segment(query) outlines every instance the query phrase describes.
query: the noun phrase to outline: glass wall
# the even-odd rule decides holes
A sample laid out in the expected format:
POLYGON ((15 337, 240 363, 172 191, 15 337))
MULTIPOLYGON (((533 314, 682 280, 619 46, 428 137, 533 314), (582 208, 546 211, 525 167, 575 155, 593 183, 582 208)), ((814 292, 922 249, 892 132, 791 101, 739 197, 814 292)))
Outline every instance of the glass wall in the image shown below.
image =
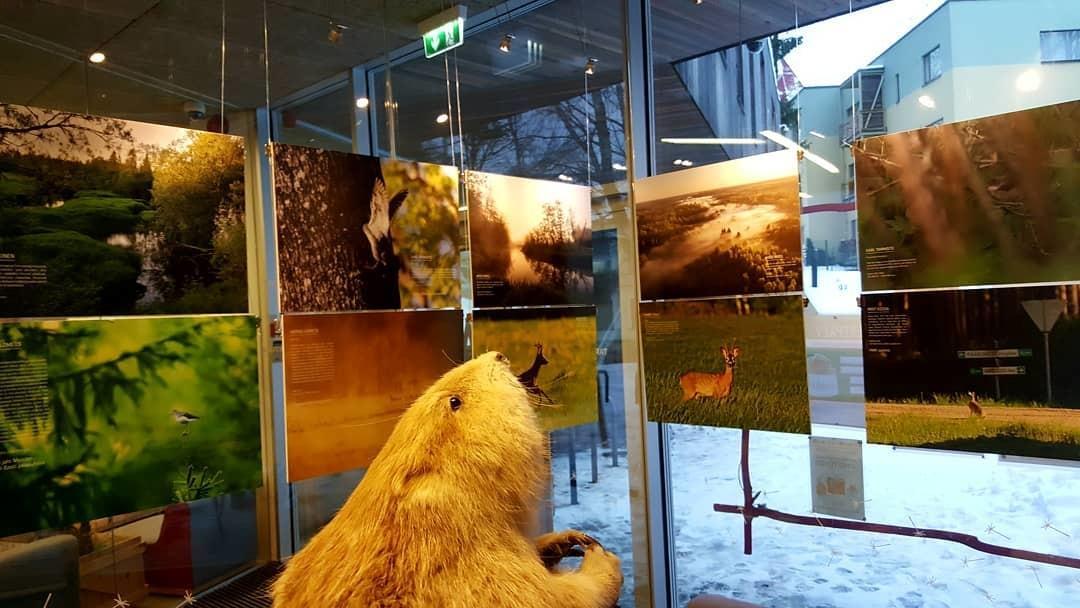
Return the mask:
MULTIPOLYGON (((1066 36, 1080 25, 1074 3, 1049 0, 1037 3, 991 0, 970 1, 796 2, 777 8, 749 2, 680 3, 651 1, 655 173, 773 150, 767 131, 779 133, 799 148, 805 333, 813 436, 739 430, 662 424, 669 475, 674 594, 679 606, 706 592, 772 606, 975 605, 981 602, 1026 606, 1066 606, 1075 592, 1076 551, 1069 541, 1076 470, 1071 461, 1016 457, 1017 443, 1030 429, 1017 424, 1004 431, 993 419, 1021 415, 1007 407, 1070 408, 1068 401, 1011 403, 1007 394, 1025 381, 1009 376, 979 378, 970 374, 1033 374, 1040 361, 994 360, 964 367, 964 376, 934 394, 924 387, 895 401, 881 394, 883 362, 894 352, 880 345, 881 317, 864 309, 883 288, 882 282, 863 284, 858 261, 881 242, 859 243, 859 222, 875 221, 863 205, 899 182, 868 178, 855 151, 877 152, 878 136, 955 123, 968 151, 961 162, 988 182, 961 186, 984 198, 992 218, 1014 203, 1023 207, 1045 195, 1022 196, 1010 180, 1023 181, 1010 153, 994 151, 997 124, 963 121, 1078 100, 1066 36), (851 496, 852 516, 872 525, 838 528, 820 505, 828 492, 815 468, 859 468, 859 493, 851 496), (744 506, 767 509, 744 538, 744 506), (966 430, 954 431, 933 419, 951 408, 966 430), (981 552, 979 542, 1008 547, 1007 557, 993 548, 981 552), (909 426, 904 431, 886 430, 901 415, 909 426), (859 442, 827 444, 828 437, 859 442), (893 447, 894 443, 940 448, 893 447)), ((924 336, 913 356, 932 358, 947 367, 980 341, 970 329, 943 323, 937 329, 956 350, 935 354, 940 347, 924 336)), ((899 233, 907 252, 914 251, 928 225, 910 209, 907 218, 893 216, 887 234, 899 233)), ((960 248, 981 247, 957 240, 969 230, 951 208, 930 221, 960 248)), ((988 284, 1030 282, 1027 277, 993 281, 955 266, 954 285, 969 289, 988 284)), ((1075 440, 1064 439, 1065 453, 1045 445, 1022 453, 1075 459, 1075 440)), ((1038 137, 1039 119, 1017 114, 1025 130, 1013 145, 1038 137)), ((997 326, 998 336, 1028 334, 1027 317, 997 326)), ((1068 324, 1070 283, 1050 288, 1065 309, 1059 328, 1068 324)), ((946 181, 969 170, 958 167, 921 179, 946 181)), ((1059 176, 1071 171, 1071 160, 1038 169, 1059 176)), ((1018 226, 1018 243, 1044 232, 1018 226)), ((1062 121, 1072 115, 1069 105, 1049 110, 1062 121)), ((931 294, 940 307, 953 292, 931 294)), ((970 308, 958 323, 973 323, 975 309, 970 308)), ((1064 134, 1050 146, 1072 147, 1064 134)), ((980 298, 1001 297, 984 289, 980 298)))

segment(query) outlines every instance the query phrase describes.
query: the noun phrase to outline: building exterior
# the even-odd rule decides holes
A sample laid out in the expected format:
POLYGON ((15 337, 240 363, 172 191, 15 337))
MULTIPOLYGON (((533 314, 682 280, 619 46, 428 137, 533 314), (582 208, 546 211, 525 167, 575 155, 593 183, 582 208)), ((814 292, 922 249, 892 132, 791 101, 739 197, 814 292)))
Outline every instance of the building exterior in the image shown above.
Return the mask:
POLYGON ((948 0, 874 59, 837 86, 804 88, 797 96, 803 145, 841 168, 839 175, 820 171, 804 171, 802 189, 812 197, 804 200, 804 238, 831 246, 855 237, 854 195, 854 163, 848 145, 854 139, 926 127, 1074 100, 1080 97, 1080 2, 1073 0, 948 0))

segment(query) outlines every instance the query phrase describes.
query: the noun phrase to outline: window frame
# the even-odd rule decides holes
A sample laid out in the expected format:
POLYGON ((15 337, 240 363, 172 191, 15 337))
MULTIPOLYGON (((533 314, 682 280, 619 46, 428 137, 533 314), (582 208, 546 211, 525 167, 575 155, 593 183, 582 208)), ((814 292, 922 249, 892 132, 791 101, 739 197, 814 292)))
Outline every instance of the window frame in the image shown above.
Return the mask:
POLYGON ((1075 57, 1069 57, 1061 59, 1047 59, 1045 55, 1045 48, 1044 41, 1048 34, 1055 34, 1074 33, 1080 40, 1080 28, 1071 28, 1067 29, 1039 30, 1039 38, 1040 64, 1076 63, 1080 61, 1080 48, 1075 57))
POLYGON ((941 65, 940 58, 941 45, 939 43, 922 56, 924 86, 929 84, 941 78, 944 73, 944 66, 941 65), (933 58, 936 52, 937 53, 940 71, 936 74, 933 73, 933 58))

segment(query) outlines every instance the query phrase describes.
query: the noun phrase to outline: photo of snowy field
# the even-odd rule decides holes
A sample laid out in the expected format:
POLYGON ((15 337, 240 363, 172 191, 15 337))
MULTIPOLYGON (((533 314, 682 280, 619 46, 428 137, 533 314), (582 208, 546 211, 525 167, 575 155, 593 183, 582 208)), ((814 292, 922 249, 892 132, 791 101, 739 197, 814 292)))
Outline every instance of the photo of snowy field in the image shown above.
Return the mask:
MULTIPOLYGON (((754 555, 743 555, 741 517, 712 512, 713 503, 739 504, 742 498, 738 477, 740 431, 668 424, 675 543, 674 552, 679 607, 703 592, 721 594, 773 608, 959 608, 963 607, 1054 608, 1073 606, 1080 595, 1080 571, 985 554, 951 542, 793 525, 758 518, 754 524, 754 555)), ((864 450, 867 522, 966 532, 988 543, 1080 558, 1080 518, 1071 507, 1080 501, 1080 467, 1044 466, 1002 460, 995 456, 943 453, 869 445, 864 450)), ((632 557, 626 459, 613 469, 601 450, 598 484, 589 483, 589 445, 581 443, 576 454, 579 505, 570 505, 568 455, 557 451, 552 459, 556 528, 576 527, 593 534, 622 558, 627 579, 620 606, 632 606, 632 557)), ((809 450, 805 436, 762 432, 751 433, 751 474, 754 488, 763 492, 757 501, 784 512, 811 515, 809 450)), ((815 435, 865 439, 863 429, 814 426, 815 435)))

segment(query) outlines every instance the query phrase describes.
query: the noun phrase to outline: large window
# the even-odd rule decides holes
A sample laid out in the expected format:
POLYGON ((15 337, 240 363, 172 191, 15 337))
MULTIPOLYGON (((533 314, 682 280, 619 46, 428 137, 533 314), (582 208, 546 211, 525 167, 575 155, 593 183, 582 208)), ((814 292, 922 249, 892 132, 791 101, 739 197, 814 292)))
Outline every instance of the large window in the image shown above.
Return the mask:
POLYGON ((1045 31, 1040 32, 1040 39, 1041 59, 1043 63, 1080 61, 1080 29, 1045 31))

